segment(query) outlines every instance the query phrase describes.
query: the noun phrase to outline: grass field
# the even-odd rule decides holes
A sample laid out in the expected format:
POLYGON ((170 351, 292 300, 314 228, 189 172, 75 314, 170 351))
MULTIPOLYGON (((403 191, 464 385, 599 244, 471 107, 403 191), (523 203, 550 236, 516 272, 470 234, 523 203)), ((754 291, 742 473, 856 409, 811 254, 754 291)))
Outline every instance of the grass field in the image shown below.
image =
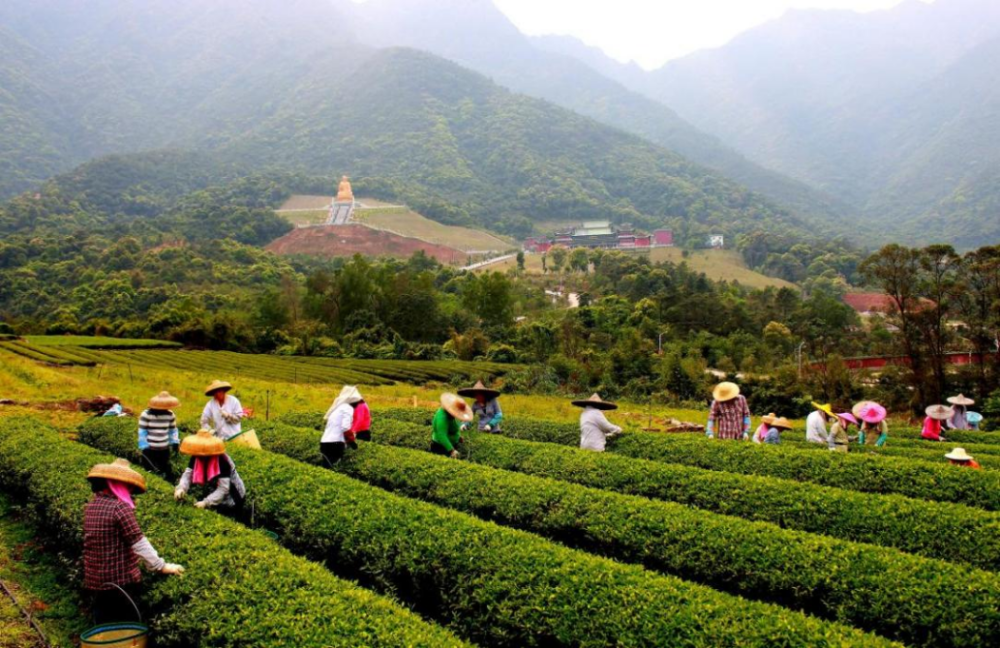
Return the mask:
POLYGON ((370 215, 362 210, 357 212, 355 217, 359 222, 386 229, 402 235, 416 238, 465 251, 501 251, 514 247, 513 243, 483 231, 462 227, 445 225, 429 219, 415 212, 406 210, 398 211, 394 210, 388 211, 374 210, 370 215))
POLYGON ((280 211, 275 213, 284 218, 297 227, 321 224, 325 222, 329 216, 329 209, 320 209, 316 210, 280 211))
MULTIPOLYGON (((761 289, 771 286, 795 288, 794 284, 780 279, 766 276, 747 268, 738 252, 730 250, 709 250, 692 252, 685 258, 680 248, 653 248, 648 255, 651 261, 658 262, 686 263, 692 270, 703 273, 710 279, 718 281, 737 281, 742 285, 750 288, 761 289)), ((541 254, 526 254, 525 267, 527 272, 538 274, 542 272, 541 254)), ((516 260, 511 260, 487 267, 491 271, 503 271, 516 268, 516 260)))
POLYGON ((132 339, 95 336, 75 336, 71 335, 57 336, 28 335, 24 338, 30 346, 53 347, 71 346, 97 349, 104 348, 116 349, 137 348, 179 348, 181 344, 174 342, 149 339, 132 339))

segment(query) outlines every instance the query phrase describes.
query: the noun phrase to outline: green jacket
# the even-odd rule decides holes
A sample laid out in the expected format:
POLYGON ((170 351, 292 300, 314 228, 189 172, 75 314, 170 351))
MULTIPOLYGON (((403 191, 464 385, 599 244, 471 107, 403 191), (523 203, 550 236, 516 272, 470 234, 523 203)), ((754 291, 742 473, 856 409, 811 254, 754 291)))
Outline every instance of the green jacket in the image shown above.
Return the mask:
POLYGON ((432 429, 433 427, 432 441, 436 442, 445 447, 450 453, 458 445, 461 434, 460 425, 458 421, 448 413, 444 408, 440 408, 433 417, 432 429))

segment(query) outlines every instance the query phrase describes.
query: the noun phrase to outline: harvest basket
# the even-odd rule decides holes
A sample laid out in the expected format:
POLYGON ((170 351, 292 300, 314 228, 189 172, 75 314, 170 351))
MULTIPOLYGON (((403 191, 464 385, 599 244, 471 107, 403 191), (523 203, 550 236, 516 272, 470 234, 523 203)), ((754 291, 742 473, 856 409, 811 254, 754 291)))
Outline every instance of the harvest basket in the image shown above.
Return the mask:
POLYGON ((232 445, 243 446, 258 450, 262 448, 255 430, 246 430, 230 438, 227 442, 232 445))
POLYGON ((115 623, 98 626, 81 633, 81 648, 95 647, 106 648, 143 648, 147 647, 148 627, 138 623, 115 623))

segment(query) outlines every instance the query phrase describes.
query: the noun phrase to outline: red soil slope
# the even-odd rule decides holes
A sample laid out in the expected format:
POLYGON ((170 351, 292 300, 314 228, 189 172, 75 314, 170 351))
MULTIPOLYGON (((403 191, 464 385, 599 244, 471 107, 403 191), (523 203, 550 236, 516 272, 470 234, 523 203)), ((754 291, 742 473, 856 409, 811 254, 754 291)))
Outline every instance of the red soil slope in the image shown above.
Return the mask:
POLYGON ((367 257, 388 256, 406 258, 420 250, 446 264, 464 264, 467 258, 466 253, 452 248, 369 228, 363 225, 352 224, 336 226, 304 227, 298 228, 269 244, 266 249, 279 255, 290 255, 299 254, 326 257, 351 256, 357 253, 367 257))

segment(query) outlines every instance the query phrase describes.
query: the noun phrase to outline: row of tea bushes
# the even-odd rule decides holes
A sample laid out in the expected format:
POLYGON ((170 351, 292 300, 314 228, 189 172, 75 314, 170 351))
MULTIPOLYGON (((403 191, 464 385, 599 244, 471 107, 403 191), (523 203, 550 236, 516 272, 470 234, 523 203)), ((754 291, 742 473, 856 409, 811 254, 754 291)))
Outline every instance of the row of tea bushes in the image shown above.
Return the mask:
MULTIPOLYGON (((356 480, 270 452, 230 448, 252 497, 255 516, 282 535, 288 547, 410 602, 421 613, 441 620, 462 635, 492 646, 685 646, 736 645, 747 646, 802 645, 819 646, 888 645, 883 639, 771 605, 750 602, 697 585, 560 546, 531 534, 503 527, 430 504, 395 495, 356 480)), ((121 422, 96 420, 82 427, 80 438, 118 452, 132 452, 132 429, 121 422)))
MULTIPOLYGON (((591 452, 568 447, 508 439, 500 436, 478 434, 469 440, 468 460, 497 468, 546 477, 611 491, 674 502, 701 509, 849 540, 897 548, 906 552, 966 564, 1000 572, 1000 514, 958 504, 926 501, 897 495, 880 495, 775 478, 714 471, 700 468, 591 452)), ((423 450, 429 445, 427 428, 402 422, 380 420, 373 434, 376 441, 423 450)), ((279 436, 271 443, 284 443, 279 436)))
MULTIPOLYGON (((188 571, 180 577, 145 576, 145 601, 153 612, 152 627, 157 647, 224 647, 291 648, 341 646, 459 646, 465 644, 445 630, 426 622, 400 606, 330 574, 320 566, 294 556, 264 536, 216 514, 174 502, 170 484, 149 475, 149 492, 138 498, 136 511, 143 530, 165 559, 183 564, 188 571)), ((70 558, 77 558, 82 550, 81 511, 92 495, 85 476, 94 463, 110 461, 110 456, 69 440, 34 419, 0 420, 0 485, 31 507, 38 522, 70 558)))
MULTIPOLYGON (((897 443, 892 443, 879 448, 872 445, 862 446, 854 444, 850 445, 850 453, 862 455, 868 454, 876 456, 897 457, 943 465, 949 465, 945 455, 956 445, 952 444, 939 444, 935 446, 919 445, 908 446, 897 443)), ((984 469, 993 470, 1000 470, 1000 455, 980 453, 975 455, 976 460, 984 469)), ((781 444, 801 449, 806 449, 821 452, 830 452, 825 445, 799 440, 788 442, 784 438, 781 444)))
POLYGON ((933 465, 927 462, 897 457, 882 457, 869 454, 821 452, 786 445, 778 446, 698 438, 689 436, 637 433, 624 435, 613 440, 609 447, 617 455, 694 466, 718 471, 776 477, 872 493, 891 493, 932 501, 960 503, 993 511, 1000 510, 1000 472, 992 471, 960 470, 950 465, 933 465))
MULTIPOLYGON (((649 500, 453 460, 419 451, 368 443, 336 467, 338 471, 380 487, 551 537, 565 544, 751 597, 777 602, 916 645, 952 646, 1000 640, 1000 578, 995 574, 875 546, 859 544, 697 510, 677 504, 649 500), (928 600, 948 601, 928 614, 928 600)), ((308 463, 322 464, 314 430, 268 423, 258 430, 263 446, 308 463)))

